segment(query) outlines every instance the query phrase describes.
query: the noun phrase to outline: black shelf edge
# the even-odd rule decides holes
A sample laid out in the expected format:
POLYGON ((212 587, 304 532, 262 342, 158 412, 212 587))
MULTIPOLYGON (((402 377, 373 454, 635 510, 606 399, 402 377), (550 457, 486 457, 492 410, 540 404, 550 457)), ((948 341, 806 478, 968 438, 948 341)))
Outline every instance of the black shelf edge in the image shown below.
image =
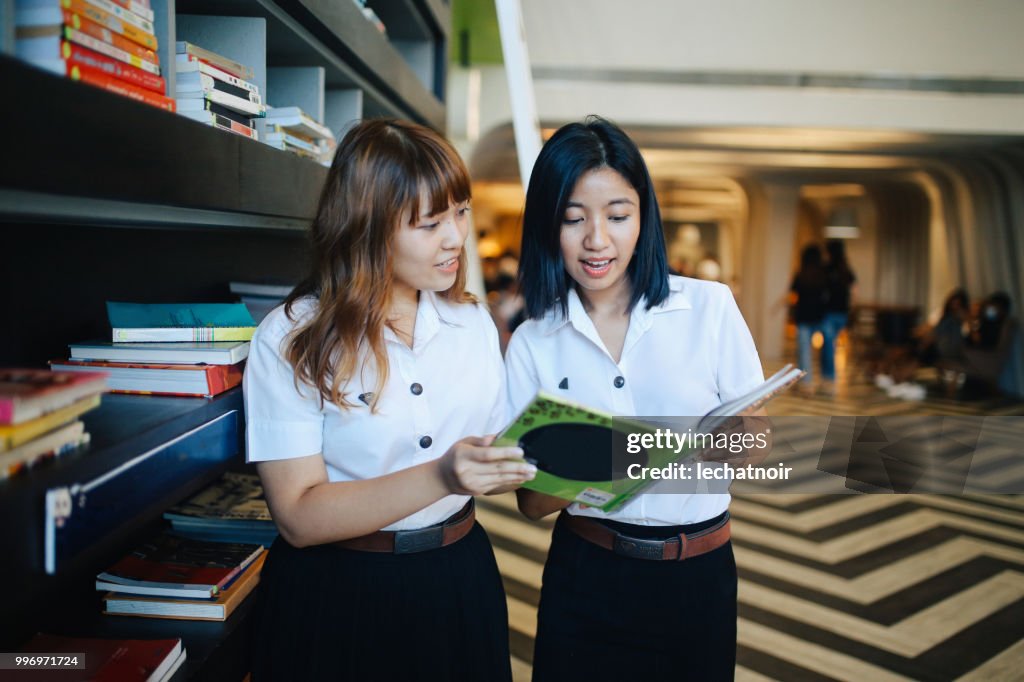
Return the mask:
POLYGON ((168 507, 202 488, 242 459, 240 454, 228 461, 212 458, 200 467, 201 474, 172 487, 155 478, 146 505, 134 518, 125 518, 119 526, 63 566, 55 576, 44 574, 44 512, 47 489, 85 483, 112 471, 140 455, 230 412, 238 413, 238 453, 242 453, 242 395, 239 387, 212 399, 106 394, 99 408, 82 416, 93 442, 85 449, 46 463, 0 483, 0 515, 7 520, 0 528, 0 549, 7 559, 0 563, 0 582, 20 587, 5 598, 5 616, 0 624, 0 646, 16 646, 28 629, 39 628, 35 621, 54 609, 61 610, 66 599, 93 581, 95 574, 131 548, 168 507))
POLYGON ((145 204, 107 199, 52 194, 0 188, 0 213, 5 220, 42 223, 80 225, 96 225, 106 227, 137 227, 170 228, 190 227, 203 228, 254 229, 278 233, 304 232, 309 226, 309 220, 284 217, 153 204, 145 204))
POLYGON ((0 82, 18 93, 22 102, 51 102, 50 106, 21 105, 0 107, 0 128, 18 132, 7 146, 7 158, 15 161, 0 165, 0 187, 49 194, 114 200, 125 203, 152 204, 215 211, 283 217, 298 221, 311 221, 327 169, 306 159, 224 131, 220 131, 171 113, 83 84, 42 71, 13 58, 0 56, 0 82))
POLYGON ((441 0, 411 0, 419 8, 422 15, 429 17, 432 24, 439 33, 446 41, 450 38, 451 16, 451 9, 450 4, 441 0))

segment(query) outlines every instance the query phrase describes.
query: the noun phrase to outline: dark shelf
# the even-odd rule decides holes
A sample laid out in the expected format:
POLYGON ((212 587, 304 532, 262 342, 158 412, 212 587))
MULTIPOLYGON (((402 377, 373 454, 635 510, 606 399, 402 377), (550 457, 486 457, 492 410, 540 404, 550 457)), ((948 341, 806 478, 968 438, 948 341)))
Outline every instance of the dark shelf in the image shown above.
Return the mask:
MULTIPOLYGON (((327 169, 308 160, 105 91, 47 73, 8 57, 0 57, 0 82, 17 90, 24 101, 54 103, 43 107, 9 106, 0 108, 0 128, 19 131, 10 142, 5 156, 11 161, 0 166, 0 185, 10 197, 11 190, 66 197, 81 197, 112 201, 137 208, 144 215, 147 205, 197 209, 194 224, 203 224, 205 210, 232 216, 238 227, 245 227, 247 214, 261 227, 274 227, 273 217, 283 218, 280 229, 291 229, 311 219, 327 169)), ((46 217, 46 206, 25 206, 25 215, 46 217)), ((2 209, 6 216, 19 216, 18 206, 9 198, 2 209)), ((187 214, 181 220, 190 225, 187 214)))
POLYGON ((241 459, 242 390, 235 389, 212 399, 106 394, 100 407, 82 417, 93 441, 86 449, 47 463, 0 483, 0 513, 6 522, 0 526, 0 548, 6 559, 0 563, 0 582, 19 587, 6 596, 0 643, 8 651, 33 633, 48 614, 63 612, 68 595, 80 594, 97 573, 133 546, 168 507, 200 489, 241 459), (117 517, 117 525, 61 565, 56 575, 46 575, 44 568, 44 518, 46 490, 53 488, 87 483, 193 430, 232 412, 238 413, 232 449, 217 455, 196 450, 175 454, 177 464, 174 469, 162 464, 165 475, 149 471, 142 480, 134 479, 135 492, 144 496, 144 506, 134 508, 131 515, 120 515, 116 500, 104 510, 117 517))

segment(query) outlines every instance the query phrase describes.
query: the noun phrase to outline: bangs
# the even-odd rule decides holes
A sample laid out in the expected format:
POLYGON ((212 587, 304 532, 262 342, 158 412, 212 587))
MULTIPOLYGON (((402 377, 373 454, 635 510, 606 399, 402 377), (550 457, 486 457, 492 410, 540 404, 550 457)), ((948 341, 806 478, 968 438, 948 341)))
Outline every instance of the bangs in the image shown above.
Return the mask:
POLYGON ((403 175, 405 179, 399 199, 399 204, 409 210, 413 222, 419 219, 421 214, 435 215, 448 209, 450 204, 468 201, 471 197, 471 187, 468 172, 461 159, 446 145, 433 144, 433 140, 427 140, 428 144, 418 147, 416 153, 407 158, 407 166, 403 175), (420 203, 424 197, 428 205, 422 207, 420 203))

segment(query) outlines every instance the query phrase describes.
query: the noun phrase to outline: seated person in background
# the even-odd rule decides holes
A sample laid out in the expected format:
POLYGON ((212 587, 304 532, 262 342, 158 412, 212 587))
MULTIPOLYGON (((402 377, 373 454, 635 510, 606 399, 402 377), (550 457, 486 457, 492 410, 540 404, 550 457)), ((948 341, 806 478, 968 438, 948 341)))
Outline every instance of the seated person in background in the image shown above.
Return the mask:
POLYGON ((1001 291, 992 294, 983 302, 979 316, 972 330, 965 352, 966 360, 964 368, 968 380, 983 384, 986 389, 990 391, 1010 388, 1001 384, 1002 376, 1011 357, 1011 352, 1017 342, 1018 326, 1016 319, 1010 316, 1011 299, 1007 293, 1001 291))
POLYGON ((954 392, 958 386, 958 377, 962 374, 966 361, 967 338, 970 331, 970 302, 967 292, 962 288, 958 288, 949 295, 944 303, 940 319, 932 327, 927 327, 920 333, 917 357, 921 364, 936 367, 948 392, 954 392))

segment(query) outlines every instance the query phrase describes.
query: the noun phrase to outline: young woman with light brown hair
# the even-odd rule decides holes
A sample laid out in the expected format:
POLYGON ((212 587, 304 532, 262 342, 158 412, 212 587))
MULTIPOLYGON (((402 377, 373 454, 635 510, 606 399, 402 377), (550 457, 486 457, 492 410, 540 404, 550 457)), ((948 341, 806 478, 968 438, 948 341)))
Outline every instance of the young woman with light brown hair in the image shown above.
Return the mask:
POLYGON ((426 671, 436 680, 510 680, 506 606, 500 578, 486 533, 474 522, 471 496, 517 486, 534 475, 518 448, 493 448, 482 436, 504 426, 503 369, 496 330, 487 311, 464 292, 470 185, 465 166, 452 147, 433 131, 405 121, 371 120, 356 125, 339 144, 312 226, 313 261, 309 276, 258 326, 244 379, 248 461, 256 462, 280 536, 271 548, 263 573, 253 644, 253 680, 365 680, 416 679, 426 671))

